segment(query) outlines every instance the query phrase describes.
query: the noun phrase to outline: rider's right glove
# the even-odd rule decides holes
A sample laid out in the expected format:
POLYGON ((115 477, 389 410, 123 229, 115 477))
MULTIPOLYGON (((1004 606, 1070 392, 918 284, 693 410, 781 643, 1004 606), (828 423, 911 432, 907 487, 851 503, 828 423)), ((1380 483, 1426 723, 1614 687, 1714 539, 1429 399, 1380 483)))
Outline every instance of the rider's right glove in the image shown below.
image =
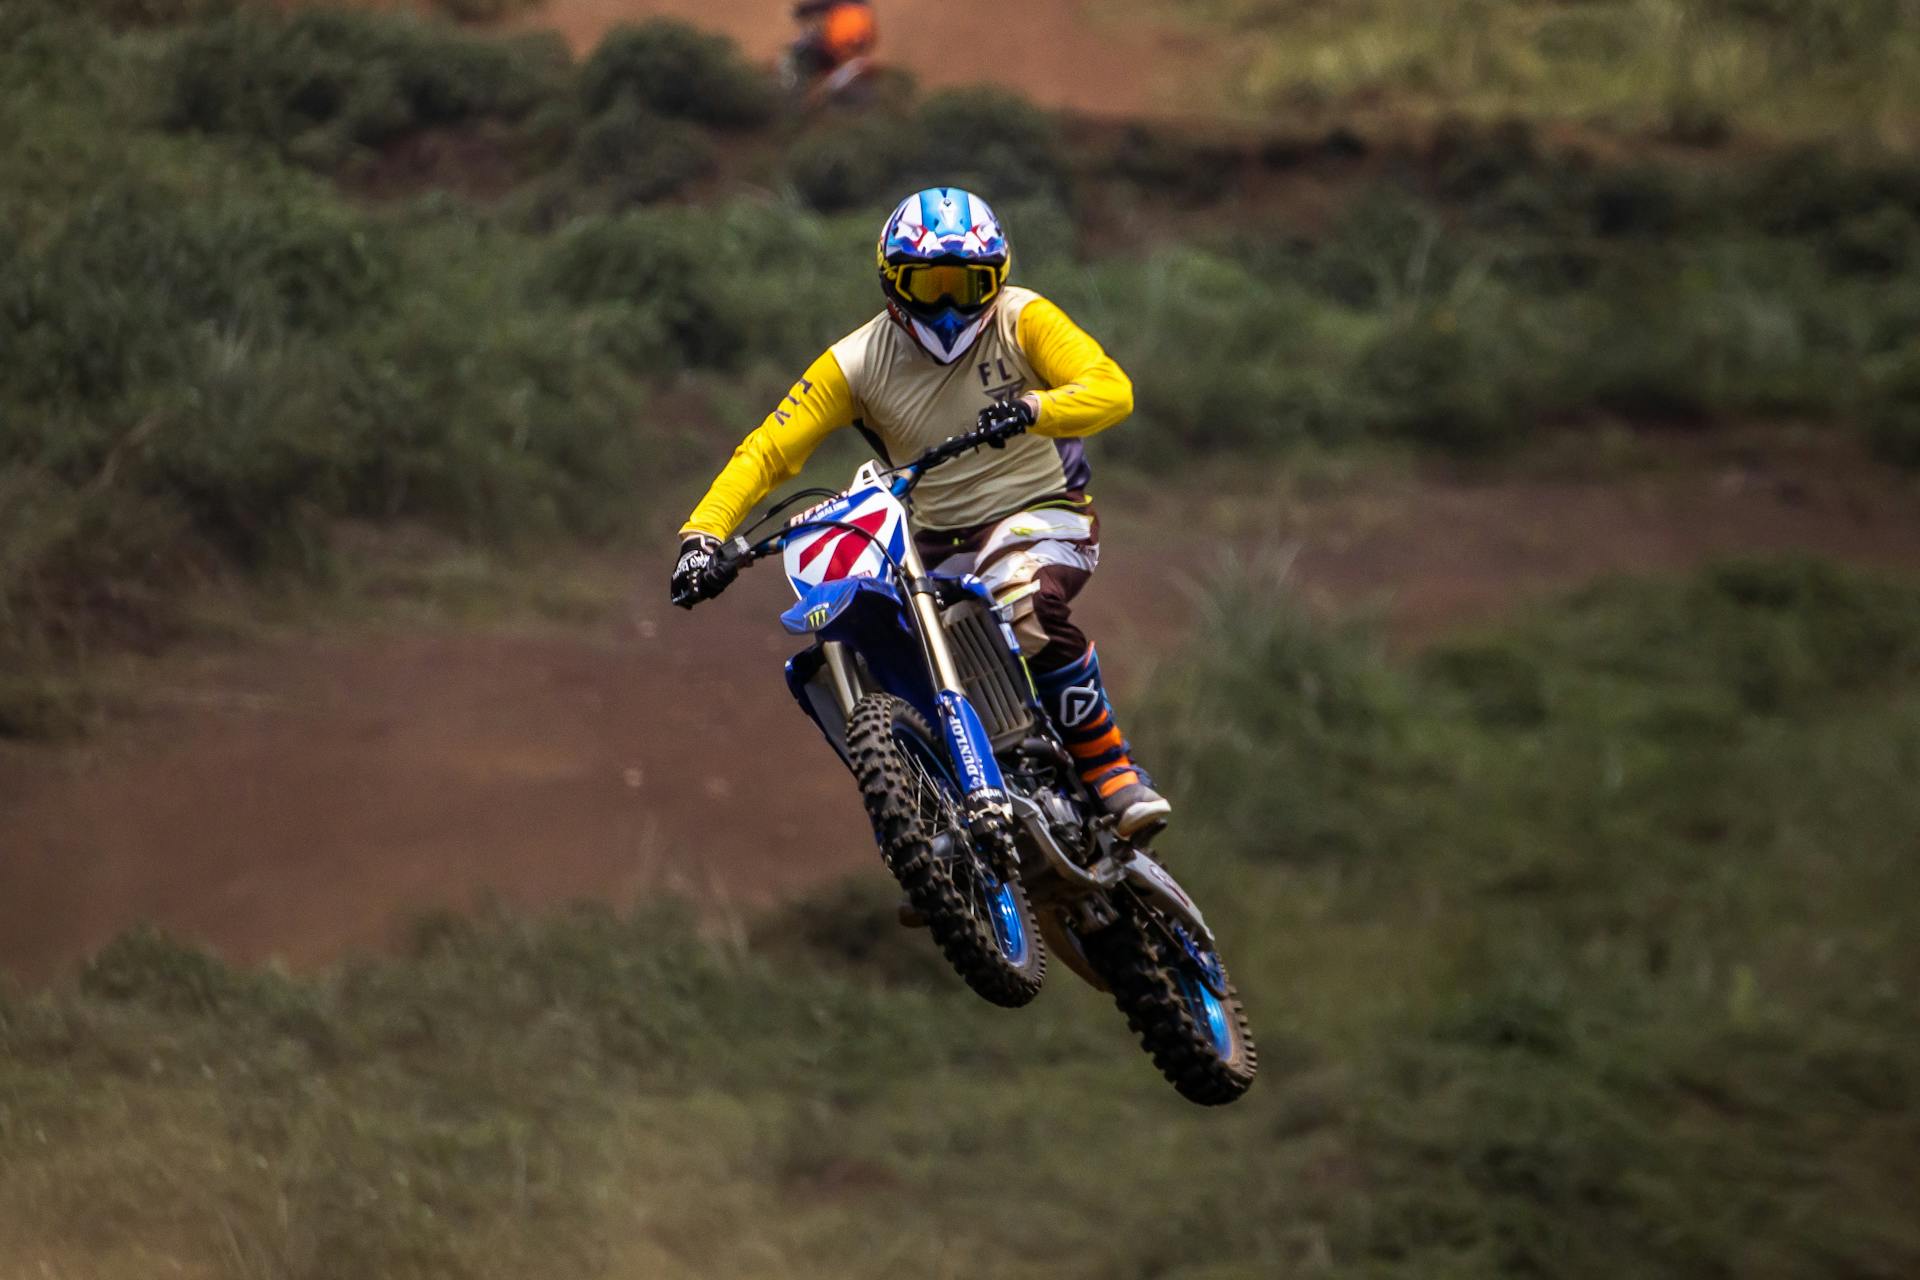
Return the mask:
POLYGON ((694 533, 683 538, 670 581, 671 603, 690 610, 697 602, 717 596, 731 581, 738 570, 720 556, 721 543, 708 534, 694 533))
POLYGON ((980 431, 989 434, 988 445, 993 448, 1003 448, 1006 440, 1024 432, 1036 422, 1036 415, 1032 406, 1025 397, 1002 401, 997 401, 980 411, 977 424, 980 431))

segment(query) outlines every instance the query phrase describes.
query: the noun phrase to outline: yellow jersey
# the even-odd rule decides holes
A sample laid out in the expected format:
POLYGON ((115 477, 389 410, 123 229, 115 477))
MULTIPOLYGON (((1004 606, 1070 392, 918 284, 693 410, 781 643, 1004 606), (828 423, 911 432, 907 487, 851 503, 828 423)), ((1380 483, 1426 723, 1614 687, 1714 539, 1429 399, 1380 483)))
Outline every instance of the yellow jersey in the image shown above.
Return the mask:
POLYGON ((1033 392, 1040 405, 1031 433, 1009 441, 1004 449, 976 451, 932 471, 914 492, 915 525, 931 529, 960 529, 980 525, 1068 489, 1084 489, 1087 471, 1078 441, 1123 420, 1133 409, 1132 383, 1110 356, 1055 305, 1024 287, 1007 286, 973 347, 951 364, 940 364, 884 311, 816 359, 757 429, 743 441, 682 528, 725 538, 772 489, 795 476, 826 435, 844 427, 857 426, 887 462, 903 463, 950 436, 970 431, 987 404, 1033 392))

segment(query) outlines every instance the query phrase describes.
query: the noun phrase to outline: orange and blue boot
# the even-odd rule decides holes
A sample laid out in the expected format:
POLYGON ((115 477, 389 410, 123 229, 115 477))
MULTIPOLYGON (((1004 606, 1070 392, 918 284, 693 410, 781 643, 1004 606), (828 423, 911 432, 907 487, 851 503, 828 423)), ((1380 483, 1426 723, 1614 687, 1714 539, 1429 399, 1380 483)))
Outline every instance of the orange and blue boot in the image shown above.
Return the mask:
POLYGON ((1114 818, 1116 832, 1128 838, 1166 825, 1172 805, 1152 788, 1150 777, 1133 762, 1130 745, 1119 731, 1103 682, 1095 650, 1091 645, 1079 659, 1065 667, 1033 674, 1036 690, 1075 759, 1080 775, 1114 818))

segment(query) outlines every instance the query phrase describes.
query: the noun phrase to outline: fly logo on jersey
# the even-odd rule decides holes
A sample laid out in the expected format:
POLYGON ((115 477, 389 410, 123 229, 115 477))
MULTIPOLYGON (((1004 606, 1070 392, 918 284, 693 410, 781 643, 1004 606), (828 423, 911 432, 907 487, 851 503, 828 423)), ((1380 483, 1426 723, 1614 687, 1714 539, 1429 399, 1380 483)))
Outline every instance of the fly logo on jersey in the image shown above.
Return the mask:
POLYGON ((801 522, 816 521, 829 524, 797 538, 785 548, 786 571, 796 590, 802 593, 822 583, 853 577, 890 578, 889 555, 895 559, 904 553, 905 511, 886 491, 872 489, 802 516, 801 522))

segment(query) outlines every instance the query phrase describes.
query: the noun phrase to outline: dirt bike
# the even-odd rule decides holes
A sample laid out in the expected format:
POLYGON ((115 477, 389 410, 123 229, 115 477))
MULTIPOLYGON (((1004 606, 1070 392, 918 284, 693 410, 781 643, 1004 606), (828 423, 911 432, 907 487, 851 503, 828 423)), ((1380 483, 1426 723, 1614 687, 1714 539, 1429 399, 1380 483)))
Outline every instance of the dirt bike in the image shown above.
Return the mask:
POLYGON ((1041 990, 1049 946, 1091 986, 1110 993, 1155 1064, 1182 1095, 1199 1104, 1225 1104, 1242 1096, 1255 1077, 1257 1057, 1244 1012, 1198 906, 1139 840, 1122 839, 1039 703, 1005 610, 972 574, 927 573, 910 533, 910 495, 926 472, 976 448, 1003 446, 1010 431, 985 429, 949 438, 904 467, 865 463, 846 492, 809 489, 776 505, 717 553, 723 577, 777 552, 799 601, 780 617, 786 630, 814 641, 785 664, 789 689, 854 775, 886 865, 953 968, 976 993, 999 1006, 1023 1006, 1041 990), (755 536, 795 505, 826 497, 765 537, 755 536))
POLYGON ((824 64, 822 56, 810 42, 803 40, 789 47, 783 54, 776 68, 776 81, 783 95, 798 108, 817 109, 832 106, 857 107, 867 105, 874 96, 882 75, 870 55, 860 54, 834 65, 824 64))

